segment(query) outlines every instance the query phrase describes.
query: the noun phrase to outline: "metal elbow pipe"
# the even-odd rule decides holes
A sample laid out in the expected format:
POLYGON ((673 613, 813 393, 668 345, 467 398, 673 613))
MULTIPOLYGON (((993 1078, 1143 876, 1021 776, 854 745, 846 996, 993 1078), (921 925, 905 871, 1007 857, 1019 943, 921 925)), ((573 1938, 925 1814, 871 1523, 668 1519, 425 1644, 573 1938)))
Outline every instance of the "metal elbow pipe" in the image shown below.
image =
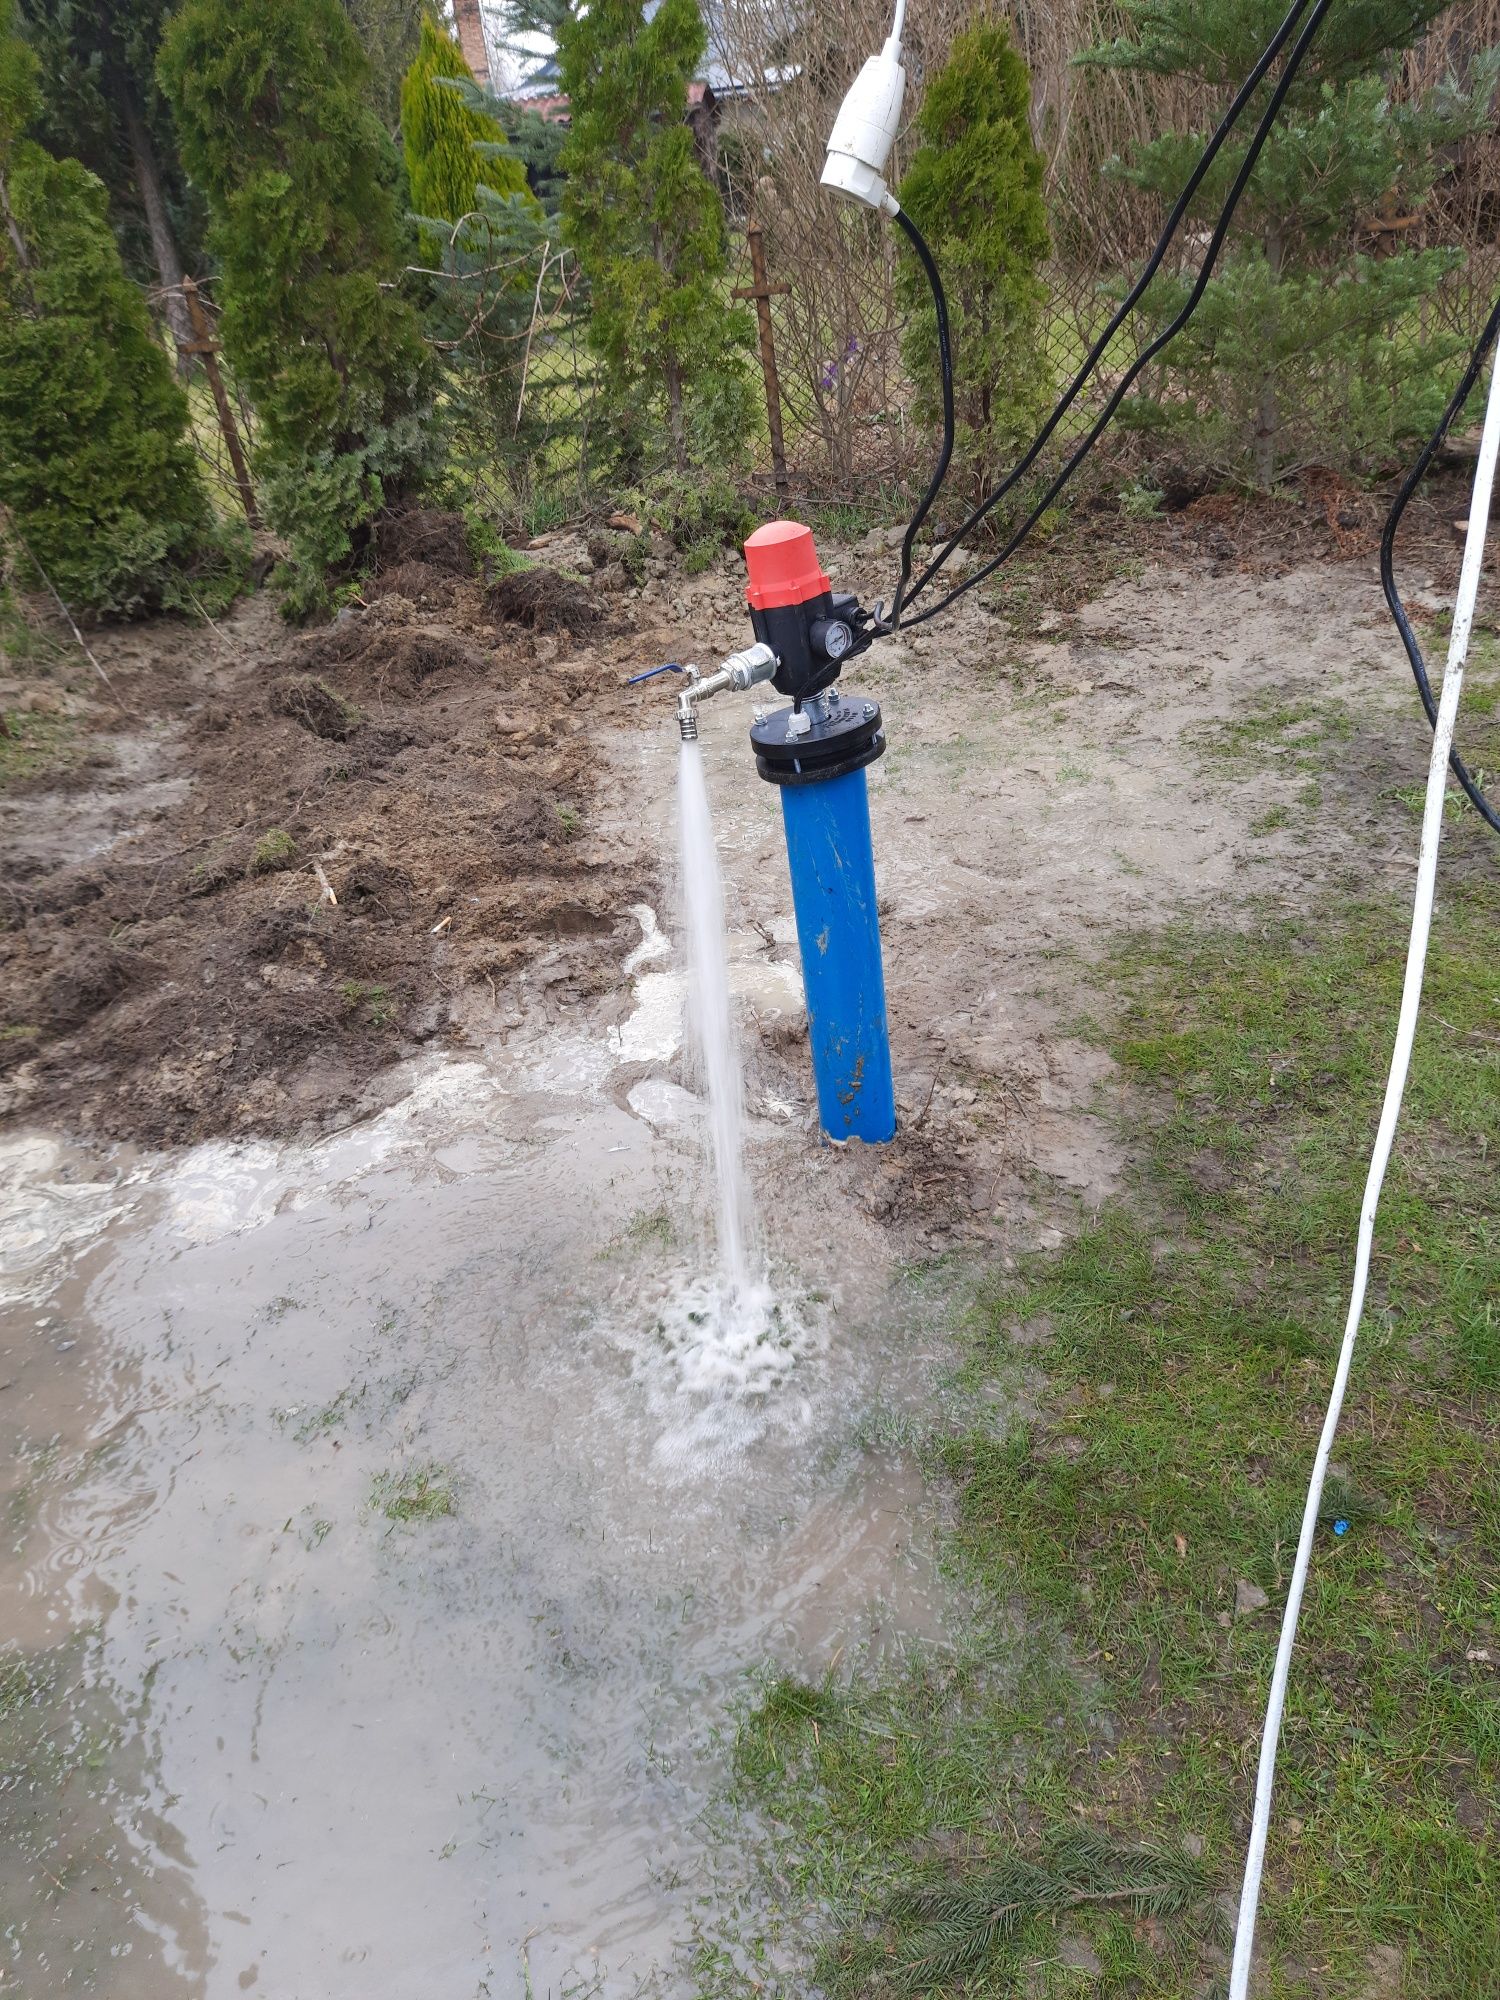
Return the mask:
POLYGON ((687 743, 698 739, 697 705, 715 694, 728 690, 744 691, 761 682, 768 681, 776 670, 776 656, 768 645, 758 644, 730 656, 716 672, 700 680, 690 667, 690 682, 677 696, 676 711, 681 740, 687 743))

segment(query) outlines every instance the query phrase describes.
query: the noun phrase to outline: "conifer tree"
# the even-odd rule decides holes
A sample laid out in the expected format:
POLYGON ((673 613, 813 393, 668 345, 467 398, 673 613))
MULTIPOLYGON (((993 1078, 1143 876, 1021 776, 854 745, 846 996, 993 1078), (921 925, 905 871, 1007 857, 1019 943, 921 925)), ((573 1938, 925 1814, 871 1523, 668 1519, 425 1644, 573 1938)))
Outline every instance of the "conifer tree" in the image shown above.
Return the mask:
MULTIPOLYGON (((525 166, 510 152, 503 127, 476 106, 477 94, 458 44, 429 12, 423 17, 419 50, 404 78, 401 91, 401 128, 411 205, 416 217, 455 224, 478 209, 477 189, 481 184, 502 199, 528 193, 525 166), (468 91, 453 85, 468 83, 468 91)), ((424 255, 437 261, 450 234, 423 230, 424 255)))
POLYGON ((676 463, 738 452, 754 421, 744 358, 752 327, 747 314, 725 300, 726 248, 723 203, 702 169, 686 118, 688 84, 707 43, 695 0, 663 0, 648 22, 638 0, 594 0, 587 10, 560 23, 560 73, 571 104, 572 129, 564 152, 563 228, 591 287, 590 343, 601 362, 612 426, 623 459, 640 463, 648 448, 646 426, 664 417, 676 463))
POLYGON ((222 606, 243 571, 243 539, 216 523, 187 434, 188 404, 152 331, 142 295, 125 274, 109 223, 107 190, 76 159, 57 159, 23 134, 35 111, 34 58, 15 33, 12 0, 0 0, 0 502, 19 532, 21 567, 37 566, 73 610, 124 616, 163 607, 222 606))
POLYGON ((223 346, 257 409, 256 467, 268 518, 290 544, 291 560, 281 573, 288 615, 305 615, 327 603, 326 581, 358 558, 381 506, 420 486, 440 455, 432 411, 434 372, 416 314, 397 289, 407 236, 396 196, 400 160, 368 102, 366 63, 339 0, 185 0, 164 37, 158 72, 175 114, 185 163, 210 203, 209 247, 218 261, 223 346))
POLYGON ((427 0, 342 0, 343 8, 354 28, 357 39, 369 62, 367 93, 384 128, 393 135, 399 130, 400 86, 419 44, 421 22, 427 11, 427 0))
POLYGON ((201 210, 188 193, 177 156, 175 135, 153 75, 168 0, 111 0, 107 7, 82 0, 22 0, 19 19, 40 64, 41 102, 33 136, 57 156, 76 157, 105 183, 113 221, 129 273, 159 293, 162 312, 179 344, 192 340, 192 328, 180 290, 186 253, 195 264, 201 236, 201 210))
MULTIPOLYGON (((980 495, 1033 432, 1051 389, 1042 334, 1046 288, 1038 273, 1050 250, 1042 185, 1043 161, 1029 134, 1030 77, 1003 24, 981 23, 956 35, 947 61, 928 86, 916 123, 922 143, 900 185, 899 201, 926 236, 945 284, 955 353, 955 467, 980 495)), ((919 412, 932 421, 940 409, 935 315, 925 274, 909 251, 899 268, 899 287, 912 314, 902 346, 908 367, 923 393, 919 412)))
MULTIPOLYGON (((1165 353, 1155 392, 1134 400, 1132 419, 1169 436, 1216 470, 1250 476, 1263 488, 1310 459, 1357 464, 1388 455, 1401 441, 1430 430, 1445 400, 1455 342, 1421 333, 1421 306, 1462 258, 1458 250, 1432 246, 1375 256, 1380 217, 1414 217, 1442 168, 1444 151, 1482 128, 1494 90, 1494 55, 1476 58, 1467 87, 1453 82, 1419 102, 1397 102, 1392 89, 1400 57, 1444 9, 1445 0, 1357 0, 1330 8, 1284 104, 1240 207, 1223 256, 1191 323, 1165 353)), ((1279 0, 1121 0, 1134 33, 1082 58, 1088 63, 1193 79, 1225 99, 1253 65, 1284 11, 1279 0)), ((1144 145, 1114 171, 1166 201, 1176 200, 1207 135, 1187 131, 1144 145)), ((1202 222, 1216 215, 1239 168, 1267 86, 1199 193, 1195 213, 1202 222)), ((1164 278, 1147 297, 1153 328, 1175 313, 1191 279, 1164 278)))

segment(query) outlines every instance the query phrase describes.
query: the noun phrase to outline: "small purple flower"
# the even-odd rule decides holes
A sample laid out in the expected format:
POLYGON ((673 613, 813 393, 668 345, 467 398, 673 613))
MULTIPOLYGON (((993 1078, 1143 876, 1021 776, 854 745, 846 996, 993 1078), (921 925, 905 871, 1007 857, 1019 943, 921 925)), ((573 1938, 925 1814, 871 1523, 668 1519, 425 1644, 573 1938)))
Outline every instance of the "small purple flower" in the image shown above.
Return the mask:
POLYGON ((844 357, 846 361, 852 359, 860 352, 860 344, 856 335, 851 334, 847 340, 844 357))

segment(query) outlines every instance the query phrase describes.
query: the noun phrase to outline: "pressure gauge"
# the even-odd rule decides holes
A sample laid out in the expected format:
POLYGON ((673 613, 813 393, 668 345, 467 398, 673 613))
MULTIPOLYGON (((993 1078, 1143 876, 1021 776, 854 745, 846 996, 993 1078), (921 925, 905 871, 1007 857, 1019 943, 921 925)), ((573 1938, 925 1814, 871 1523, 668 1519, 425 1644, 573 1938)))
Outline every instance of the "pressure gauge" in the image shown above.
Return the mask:
POLYGON ((827 618, 814 621, 809 635, 814 652, 833 662, 841 661, 848 653, 853 643, 854 634, 850 625, 841 619, 827 618))

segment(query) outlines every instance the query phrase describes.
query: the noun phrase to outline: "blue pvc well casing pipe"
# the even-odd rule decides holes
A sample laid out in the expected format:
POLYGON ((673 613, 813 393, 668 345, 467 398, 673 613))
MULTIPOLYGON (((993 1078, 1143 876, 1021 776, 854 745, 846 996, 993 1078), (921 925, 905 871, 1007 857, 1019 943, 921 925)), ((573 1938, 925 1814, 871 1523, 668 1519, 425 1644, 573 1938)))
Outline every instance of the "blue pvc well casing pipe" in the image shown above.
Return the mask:
POLYGON ((830 1138, 885 1142, 895 1136, 896 1120, 866 774, 862 767, 817 782, 780 785, 795 914, 802 960, 813 1064, 822 1128, 830 1138))

